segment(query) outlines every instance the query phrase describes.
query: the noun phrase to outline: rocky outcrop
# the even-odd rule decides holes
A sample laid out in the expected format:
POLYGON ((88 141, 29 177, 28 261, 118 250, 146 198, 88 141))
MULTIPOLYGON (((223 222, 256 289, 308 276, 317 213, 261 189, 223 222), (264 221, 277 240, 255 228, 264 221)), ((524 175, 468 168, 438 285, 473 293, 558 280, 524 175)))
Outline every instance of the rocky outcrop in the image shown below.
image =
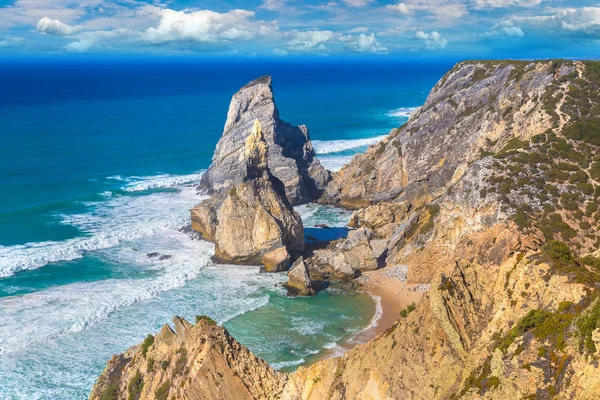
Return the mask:
POLYGON ((263 265, 266 272, 278 272, 285 271, 289 269, 291 259, 289 254, 286 248, 282 246, 265 254, 261 259, 261 264, 263 265))
POLYGON ((276 371, 264 361, 256 357, 246 348, 233 339, 226 330, 207 317, 197 317, 196 325, 192 325, 182 318, 174 317, 175 332, 169 325, 165 325, 159 334, 147 337, 142 345, 133 347, 125 353, 112 358, 96 384, 90 396, 90 400, 116 399, 171 399, 175 398, 188 399, 239 399, 278 398, 281 394, 288 377, 284 374, 276 371))
POLYGON ((295 261, 288 273, 288 280, 285 284, 291 294, 301 296, 310 296, 315 294, 313 287, 313 283, 310 277, 308 269, 302 257, 301 257, 295 261))
POLYGON ((239 90, 232 98, 223 134, 216 147, 211 166, 202 178, 200 187, 212 193, 229 190, 230 187, 238 184, 247 179, 244 154, 244 144, 250 133, 255 120, 259 120, 262 125, 262 130, 269 148, 268 153, 268 162, 271 173, 284 184, 286 197, 294 205, 319 198, 330 177, 329 172, 322 167, 316 157, 309 136, 308 129, 304 126, 294 127, 279 118, 279 112, 274 101, 271 77, 265 76, 251 82, 239 90))
MULTIPOLYGON (((302 222, 298 214, 294 212, 285 195, 283 184, 271 174, 268 162, 269 147, 265 139, 260 123, 256 120, 250 135, 247 137, 243 154, 245 174, 244 182, 231 187, 229 191, 217 193, 191 210, 192 228, 201 233, 204 238, 215 242, 215 259, 221 262, 244 263, 257 263, 264 262, 269 270, 273 267, 270 256, 264 257, 275 250, 283 248, 289 257, 300 255, 304 248, 304 234, 302 222)), ((284 267, 280 264, 275 269, 284 267)))
POLYGON ((460 62, 436 84, 422 107, 412 115, 406 125, 394 130, 381 142, 373 146, 364 154, 355 156, 351 162, 340 170, 326 189, 323 201, 354 208, 365 207, 378 202, 404 198, 417 207, 443 194, 447 187, 457 182, 473 162, 481 157, 482 152, 498 152, 513 138, 528 139, 553 127, 559 123, 553 108, 557 97, 562 96, 562 85, 564 80, 582 67, 575 62, 558 63, 551 61, 527 62, 460 62))

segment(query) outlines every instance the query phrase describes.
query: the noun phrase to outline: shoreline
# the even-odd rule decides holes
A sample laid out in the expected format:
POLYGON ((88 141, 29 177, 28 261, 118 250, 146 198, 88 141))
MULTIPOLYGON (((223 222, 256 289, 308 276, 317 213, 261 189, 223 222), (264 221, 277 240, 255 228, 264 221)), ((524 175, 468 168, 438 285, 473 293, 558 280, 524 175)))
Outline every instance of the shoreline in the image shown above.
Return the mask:
POLYGON ((323 350, 314 356, 306 358, 305 362, 297 367, 308 367, 322 360, 341 356, 351 349, 370 341, 394 325, 400 317, 399 313, 412 303, 418 304, 426 292, 423 284, 406 284, 405 279, 405 273, 392 270, 399 267, 392 267, 366 272, 357 279, 358 291, 368 293, 374 301, 376 309, 373 317, 362 331, 332 348, 323 350))

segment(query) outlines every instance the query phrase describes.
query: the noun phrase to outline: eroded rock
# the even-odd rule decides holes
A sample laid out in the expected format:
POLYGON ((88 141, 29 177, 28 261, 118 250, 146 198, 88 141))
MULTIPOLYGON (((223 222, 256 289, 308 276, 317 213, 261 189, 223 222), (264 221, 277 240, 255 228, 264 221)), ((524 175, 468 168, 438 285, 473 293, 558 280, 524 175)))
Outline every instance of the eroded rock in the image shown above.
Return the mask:
POLYGON ((294 127, 279 118, 279 112, 274 101, 271 76, 264 76, 249 83, 239 90, 232 98, 223 134, 216 147, 211 166, 203 176, 200 186, 212 193, 226 190, 243 182, 247 177, 244 153, 244 144, 250 134, 255 120, 260 120, 265 139, 268 145, 268 162, 271 173, 283 183, 287 199, 293 204, 314 200, 320 196, 326 184, 330 179, 330 173, 317 161, 309 136, 308 129, 304 126, 294 127))

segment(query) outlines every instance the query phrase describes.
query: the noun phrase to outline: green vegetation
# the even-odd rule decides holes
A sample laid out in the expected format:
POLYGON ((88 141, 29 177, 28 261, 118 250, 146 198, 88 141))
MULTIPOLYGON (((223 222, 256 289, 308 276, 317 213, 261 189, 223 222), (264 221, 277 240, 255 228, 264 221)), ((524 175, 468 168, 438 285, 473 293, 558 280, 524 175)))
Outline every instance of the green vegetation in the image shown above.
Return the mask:
POLYGON ((148 335, 143 342, 141 347, 142 351, 142 356, 145 357, 148 351, 149 347, 153 345, 155 339, 153 335, 148 335))
POLYGON ((413 311, 415 310, 416 306, 414 302, 413 302, 410 304, 404 309, 400 311, 400 317, 405 318, 413 311))
MULTIPOLYGON (((568 245, 562 242, 556 241, 550 241, 542 247, 539 257, 540 261, 548 263, 551 268, 549 272, 551 274, 555 273, 569 277, 569 279, 577 283, 590 284, 594 284, 600 281, 600 271, 596 269, 587 269, 582 263, 572 252, 568 245)), ((589 263, 591 258, 587 258, 589 263)))
POLYGON ((173 372, 174 375, 178 375, 182 374, 185 368, 187 361, 187 350, 184 348, 179 348, 176 352, 178 355, 173 372))
POLYGON ((168 360, 163 360, 161 363, 161 367, 163 371, 167 369, 170 363, 170 361, 168 360))
POLYGON ((590 122, 586 120, 580 120, 564 128, 562 132, 565 137, 573 140, 582 141, 589 144, 596 146, 600 146, 600 126, 590 122))
POLYGON ((217 325, 216 321, 215 321, 211 318, 207 316, 196 316, 195 320, 196 324, 200 322, 200 321, 204 321, 206 323, 211 326, 213 326, 217 325))
POLYGON ((580 351, 584 351, 590 354, 594 353, 598 350, 592 338, 592 334, 594 330, 600 327, 600 301, 596 300, 589 309, 585 311, 577 321, 577 325, 580 341, 579 340, 580 351))
POLYGON ((168 380, 162 384, 155 392, 155 399, 158 400, 167 400, 170 390, 171 386, 171 382, 168 380))
POLYGON ((98 399, 101 400, 117 400, 119 399, 118 394, 119 386, 117 382, 112 382, 99 394, 98 399))
POLYGON ((439 212, 440 208, 438 204, 430 204, 427 206, 427 210, 429 217, 429 218, 425 224, 423 224, 423 225, 419 231, 419 234, 423 235, 428 233, 433 229, 434 225, 434 219, 437 215, 439 212))
POLYGON ((147 373, 148 373, 152 372, 154 368, 155 361, 151 356, 149 359, 148 357, 146 369, 147 373))
POLYGON ((138 370, 128 385, 128 400, 137 400, 139 399, 144 385, 142 377, 138 370))
POLYGON ((463 389, 457 394, 453 394, 450 399, 462 398, 467 392, 473 388, 477 388, 480 395, 484 395, 488 391, 500 385, 500 379, 496 376, 491 376, 491 366, 490 358, 488 358, 481 367, 472 371, 470 375, 466 378, 463 389))
POLYGON ((383 153, 385 151, 386 147, 386 143, 382 141, 383 142, 380 142, 378 147, 376 151, 376 154, 379 155, 383 153))
POLYGON ((515 339, 523 335, 533 329, 541 325, 547 318, 551 316, 550 312, 543 310, 531 310, 528 314, 523 317, 516 325, 512 327, 506 335, 495 347, 498 348, 505 353, 515 339))

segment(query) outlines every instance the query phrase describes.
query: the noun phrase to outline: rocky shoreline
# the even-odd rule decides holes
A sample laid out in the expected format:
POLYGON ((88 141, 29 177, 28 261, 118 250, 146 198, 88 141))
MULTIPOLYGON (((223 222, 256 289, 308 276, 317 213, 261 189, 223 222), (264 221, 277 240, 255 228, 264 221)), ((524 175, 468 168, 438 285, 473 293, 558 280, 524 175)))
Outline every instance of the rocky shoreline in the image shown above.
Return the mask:
POLYGON ((258 358, 207 317, 198 317, 195 325, 175 317, 175 332, 167 324, 160 333, 110 360, 89 399, 127 398, 364 399, 508 399, 595 398, 600 396, 600 263, 597 203, 600 199, 600 120, 600 65, 596 62, 548 60, 544 61, 475 61, 459 63, 436 84, 424 105, 404 124, 330 177, 319 170, 306 129, 301 137, 278 119, 268 77, 249 84, 234 96, 225 131, 204 184, 209 185, 213 197, 192 212, 193 228, 213 241, 230 262, 262 261, 266 269, 289 269, 289 285, 297 295, 312 295, 319 285, 333 280, 352 282, 380 298, 383 311, 378 327, 364 334, 369 338, 338 357, 325 359, 291 373, 278 372, 258 358), (347 236, 322 245, 294 246, 296 236, 285 232, 304 230, 301 221, 297 222, 291 205, 311 201, 354 209, 347 236), (282 176, 278 168, 290 161, 279 159, 292 142, 303 154, 282 176), (271 119, 256 123, 255 107, 271 119), (299 139, 288 141, 274 133, 284 131, 299 139), (308 190, 307 177, 317 184, 318 191, 308 190), (255 188, 252 195, 237 195, 248 187, 255 188), (216 234, 218 228, 228 232, 224 237, 216 234), (286 189, 275 190, 278 180, 286 189))

